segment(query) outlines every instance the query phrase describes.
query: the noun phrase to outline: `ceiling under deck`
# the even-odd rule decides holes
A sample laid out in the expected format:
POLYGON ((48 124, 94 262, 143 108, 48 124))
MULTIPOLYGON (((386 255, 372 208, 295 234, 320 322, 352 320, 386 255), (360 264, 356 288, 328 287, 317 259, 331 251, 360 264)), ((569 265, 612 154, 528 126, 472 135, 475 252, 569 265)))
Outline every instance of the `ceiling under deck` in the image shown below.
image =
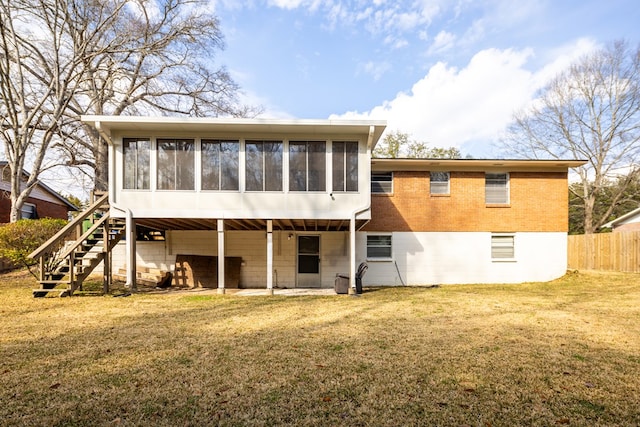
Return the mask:
MULTIPOLYGON (((330 220, 320 219, 272 219, 273 230, 305 232, 338 231, 349 231, 349 219, 330 220)), ((158 218, 135 218, 135 224, 157 230, 217 230, 217 219, 158 218)), ((266 231, 267 227, 267 219, 224 219, 225 230, 261 230, 266 231)), ((365 220, 356 220, 356 231, 361 228, 369 221, 365 220)))

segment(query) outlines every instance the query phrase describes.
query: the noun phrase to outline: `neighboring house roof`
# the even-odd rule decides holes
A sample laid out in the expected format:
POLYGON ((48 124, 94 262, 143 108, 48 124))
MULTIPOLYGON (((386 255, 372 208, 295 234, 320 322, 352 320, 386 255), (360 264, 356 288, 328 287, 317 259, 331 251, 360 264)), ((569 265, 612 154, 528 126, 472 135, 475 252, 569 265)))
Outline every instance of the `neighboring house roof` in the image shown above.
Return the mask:
MULTIPOLYGON (((42 182, 43 181, 38 180, 36 186, 43 190, 59 201, 64 205, 70 210, 74 211, 78 211, 80 209, 64 197, 54 190, 42 182)), ((10 191, 10 188, 6 188, 2 184, 3 180, 0 174, 0 190, 10 191)), ((4 167, 8 166, 8 162, 0 160, 0 172, 4 167)), ((30 176, 28 172, 23 170, 23 175, 27 177, 30 176)), ((31 197, 38 199, 37 195, 32 193, 31 197)))
POLYGON ((603 224, 600 228, 615 228, 621 225, 632 222, 640 222, 640 208, 631 211, 607 223, 603 224))

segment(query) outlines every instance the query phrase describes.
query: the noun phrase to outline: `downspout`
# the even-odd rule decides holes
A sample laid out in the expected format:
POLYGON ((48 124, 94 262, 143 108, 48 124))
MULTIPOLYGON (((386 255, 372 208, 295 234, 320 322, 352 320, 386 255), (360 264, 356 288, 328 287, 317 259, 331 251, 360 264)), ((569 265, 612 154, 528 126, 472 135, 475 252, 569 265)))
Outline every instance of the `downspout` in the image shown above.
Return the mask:
POLYGON ((136 283, 134 277, 134 269, 130 266, 135 266, 135 236, 133 232, 133 215, 130 209, 120 206, 116 203, 114 179, 115 177, 115 160, 113 154, 114 143, 110 136, 103 129, 100 122, 96 121, 94 125, 100 136, 108 142, 109 146, 108 161, 111 167, 109 171, 109 201, 110 207, 119 211, 125 213, 125 227, 127 235, 126 244, 126 255, 127 263, 125 288, 136 290, 136 283))
MULTIPOLYGON (((355 225, 357 216, 362 213, 370 209, 371 205, 371 200, 370 187, 369 190, 369 196, 366 203, 352 212, 350 218, 350 263, 349 286, 349 294, 356 294, 356 277, 355 279, 356 271, 356 229, 355 225)), ((370 176, 371 160, 371 155, 374 131, 375 131, 375 126, 371 125, 369 129, 367 144, 367 156, 369 163, 369 168, 368 172, 370 176)))

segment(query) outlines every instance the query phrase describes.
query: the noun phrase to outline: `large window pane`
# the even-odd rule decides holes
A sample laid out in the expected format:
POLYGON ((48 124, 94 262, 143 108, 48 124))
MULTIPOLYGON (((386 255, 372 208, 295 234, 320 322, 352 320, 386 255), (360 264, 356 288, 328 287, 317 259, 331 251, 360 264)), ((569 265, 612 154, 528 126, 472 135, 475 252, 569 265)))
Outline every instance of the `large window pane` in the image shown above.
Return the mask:
POLYGON ((124 176, 123 189, 150 189, 150 140, 147 138, 126 138, 123 140, 124 160, 123 168, 124 172, 124 176))
POLYGON ((239 141, 213 140, 202 140, 202 190, 238 190, 238 165, 239 141))
POLYGON ((332 156, 333 182, 332 187, 333 191, 358 191, 358 142, 334 142, 332 145, 332 156))
POLYGON ((221 143, 220 152, 221 176, 221 190, 233 190, 237 191, 239 188, 239 141, 230 141, 221 143))
POLYGON ((247 191, 282 191, 282 141, 247 141, 245 145, 246 173, 245 171, 245 187, 247 191))
POLYGON ((157 185, 160 190, 194 190, 194 180, 194 140, 158 139, 157 185))
POLYGON ((289 145, 289 191, 326 191, 326 143, 323 141, 292 141, 289 145))
POLYGON ((306 142, 289 142, 289 191, 306 191, 306 174, 307 170, 306 157, 306 142))
POLYGON ((308 179, 308 191, 326 191, 326 142, 308 142, 308 168, 309 172, 308 179))
POLYGON ((264 158, 265 184, 265 191, 282 191, 283 167, 282 160, 283 162, 283 150, 281 142, 265 142, 263 145, 264 158))
POLYGON ((263 163, 262 142, 247 142, 245 146, 246 172, 245 177, 245 186, 247 191, 263 191, 264 161, 263 163))

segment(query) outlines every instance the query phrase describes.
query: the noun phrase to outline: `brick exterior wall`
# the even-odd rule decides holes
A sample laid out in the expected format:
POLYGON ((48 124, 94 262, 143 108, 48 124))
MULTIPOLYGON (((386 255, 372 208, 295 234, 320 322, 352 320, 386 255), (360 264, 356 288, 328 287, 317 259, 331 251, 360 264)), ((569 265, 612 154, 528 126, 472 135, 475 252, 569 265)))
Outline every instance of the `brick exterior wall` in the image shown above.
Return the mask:
POLYGON ((394 191, 393 195, 382 195, 372 194, 371 219, 363 231, 391 232, 396 231, 431 232, 455 231, 476 232, 482 231, 499 232, 568 232, 568 185, 566 172, 510 172, 510 204, 505 206, 486 206, 485 201, 485 172, 450 172, 450 194, 446 196, 430 196, 429 171, 411 171, 409 172, 394 172, 393 181, 394 191))
MULTIPOLYGON (((68 219, 69 208, 65 205, 61 205, 54 203, 38 199, 28 198, 26 202, 36 205, 37 214, 39 218, 53 218, 68 219)), ((0 195, 0 223, 9 223, 10 209, 11 203, 7 194, 4 193, 0 195)))

